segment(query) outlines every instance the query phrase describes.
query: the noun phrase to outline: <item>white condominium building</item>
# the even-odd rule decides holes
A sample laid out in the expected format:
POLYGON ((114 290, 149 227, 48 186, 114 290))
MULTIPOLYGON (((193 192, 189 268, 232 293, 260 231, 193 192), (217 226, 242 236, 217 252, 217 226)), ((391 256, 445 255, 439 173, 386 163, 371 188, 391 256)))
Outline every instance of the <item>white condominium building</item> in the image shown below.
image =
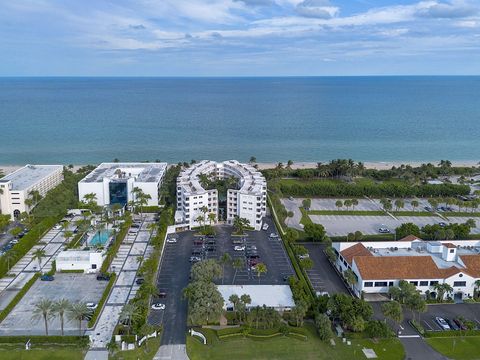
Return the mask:
POLYGON ((43 197, 52 189, 61 183, 63 179, 63 165, 26 165, 0 179, 0 207, 2 214, 10 214, 13 219, 18 218, 22 212, 30 212, 31 208, 25 204, 25 200, 31 197, 31 191, 37 191, 43 197))
POLYGON ((79 197, 80 201, 84 200, 85 195, 92 193, 96 194, 96 203, 101 206, 112 204, 126 205, 130 201, 135 200, 133 190, 135 187, 139 188, 146 194, 150 195, 147 206, 157 206, 159 202, 159 189, 166 171, 167 163, 102 163, 78 183, 79 197))
POLYGON ((232 177, 237 180, 236 189, 227 189, 225 211, 223 216, 228 224, 232 224, 235 216, 247 219, 252 227, 256 230, 261 230, 263 218, 266 214, 266 181, 262 174, 251 165, 240 163, 234 160, 226 161, 220 163, 204 160, 182 171, 177 180, 177 210, 175 218, 177 224, 184 224, 190 227, 195 227, 201 225, 197 220, 199 216, 206 217, 206 222, 209 223, 208 214, 215 214, 215 223, 219 222, 219 195, 217 189, 205 189, 201 183, 201 177, 206 176, 212 179, 226 179, 232 177), (207 215, 202 212, 202 207, 207 207, 207 215))
POLYGON ((409 236, 398 241, 392 242, 351 242, 333 243, 333 247, 337 257, 335 266, 342 273, 349 269, 353 271, 356 280, 352 287, 358 297, 363 293, 388 293, 390 287, 398 285, 400 280, 404 280, 414 285, 424 295, 436 296, 436 285, 446 283, 452 287, 453 293, 447 295, 458 300, 473 297, 475 286, 475 282, 480 279, 480 240, 470 240, 424 241, 414 236, 409 236))

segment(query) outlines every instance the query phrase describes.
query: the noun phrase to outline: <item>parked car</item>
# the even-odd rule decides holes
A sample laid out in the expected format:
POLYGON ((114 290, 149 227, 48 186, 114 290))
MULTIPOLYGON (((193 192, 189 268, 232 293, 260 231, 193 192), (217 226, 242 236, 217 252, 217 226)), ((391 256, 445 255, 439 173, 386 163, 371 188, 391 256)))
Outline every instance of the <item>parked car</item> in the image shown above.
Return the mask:
POLYGON ((166 242, 169 243, 177 243, 177 239, 175 238, 167 238, 166 242))
POLYGON ((256 251, 257 249, 258 248, 254 245, 249 245, 246 247, 247 251, 256 251))
POLYGON ((258 259, 261 257, 257 254, 249 254, 247 257, 251 259, 258 259))
POLYGON ((453 322, 459 327, 459 329, 463 330, 467 330, 467 328, 460 319, 456 318, 452 320, 454 321, 453 322))
POLYGON ((429 212, 433 211, 431 210, 433 209, 429 206, 425 206, 424 209, 429 212))
POLYGON ((294 201, 294 199, 291 195, 289 198, 290 201, 294 201))
POLYGON ((46 275, 42 275, 40 279, 42 281, 52 281, 54 280, 54 276, 45 274, 46 275))
POLYGON ((262 227, 262 228, 264 231, 268 230, 269 225, 266 223, 264 223, 262 227))
POLYGON ((206 237, 211 239, 216 237, 215 236, 214 234, 213 234, 208 234, 206 237))
POLYGON ((203 245, 203 240, 198 239, 194 239, 193 244, 196 245, 203 245))
POLYGON ((60 230, 62 228, 60 224, 56 224, 54 227, 54 230, 60 230))
POLYGON ((191 263, 195 263, 201 261, 201 258, 198 256, 191 256, 189 260, 191 263))
POLYGON ((386 233, 390 233, 390 231, 386 226, 382 225, 381 225, 378 230, 378 232, 383 234, 386 233))
POLYGON ((305 254, 301 255, 298 255, 298 258, 301 260, 309 258, 309 254, 305 254))
POLYGON ((450 326, 448 324, 445 320, 444 318, 440 317, 435 317, 435 320, 440 327, 444 330, 450 330, 450 326))
POLYGON ((234 249, 236 251, 243 251, 245 250, 245 246, 243 245, 241 246, 235 246, 234 249))
POLYGON ((145 281, 145 279, 141 277, 140 277, 136 279, 136 284, 138 285, 142 285, 145 281))
POLYGON ((233 244, 236 245, 242 244, 244 243, 244 239, 240 238, 233 238, 232 241, 233 244))
POLYGON ((165 310, 165 304, 159 303, 156 303, 152 304, 151 308, 153 309, 151 310, 165 310))
POLYGON ((460 330, 460 328, 454 321, 447 318, 445 320, 448 324, 452 330, 460 330))
POLYGON ((447 225, 448 224, 444 222, 440 222, 437 224, 441 227, 446 227, 447 225))
POLYGON ((164 289, 160 289, 157 294, 158 297, 161 298, 166 298, 167 294, 166 290, 164 289))
POLYGON ((198 256, 202 255, 202 251, 199 249, 193 249, 191 253, 192 256, 198 256))
POLYGON ((101 274, 97 275, 96 279, 100 281, 108 281, 110 280, 110 276, 107 274, 101 274))
POLYGON ((87 302, 86 305, 87 308, 91 310, 95 310, 98 306, 98 304, 91 302, 87 302))
POLYGON ((278 238, 278 234, 274 233, 272 233, 268 236, 271 238, 278 238))

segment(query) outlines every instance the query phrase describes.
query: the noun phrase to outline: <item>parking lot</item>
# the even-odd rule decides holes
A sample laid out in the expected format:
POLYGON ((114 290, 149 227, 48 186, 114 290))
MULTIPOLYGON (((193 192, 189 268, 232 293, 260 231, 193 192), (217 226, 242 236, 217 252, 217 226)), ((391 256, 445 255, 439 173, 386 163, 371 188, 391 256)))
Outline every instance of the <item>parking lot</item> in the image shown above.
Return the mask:
POLYGON ((331 265, 323 251, 325 247, 325 244, 311 243, 302 243, 302 245, 307 248, 309 255, 313 262, 313 266, 312 269, 306 271, 310 281, 313 287, 317 293, 322 293, 326 292, 330 295, 336 293, 348 293, 348 291, 339 275, 337 274, 335 270, 331 265))
MULTIPOLYGON (((329 236, 344 236, 351 232, 360 231, 364 234, 368 235, 377 234, 380 227, 386 227, 392 232, 401 224, 410 222, 422 227, 428 224, 437 224, 441 222, 448 223, 463 223, 469 218, 465 217, 450 217, 448 221, 436 216, 400 216, 395 219, 389 216, 365 216, 343 215, 309 215, 311 219, 314 223, 322 224, 325 228, 329 236)), ((480 233, 480 221, 475 217, 477 227, 472 229, 471 233, 480 233)))
POLYGON ((294 272, 287 255, 279 238, 269 238, 270 233, 276 232, 271 219, 265 219, 269 226, 268 231, 248 231, 245 237, 232 237, 232 226, 223 225, 214 227, 217 235, 213 238, 204 238, 203 240, 192 231, 188 231, 168 236, 177 238, 177 243, 166 242, 156 286, 167 293, 167 297, 153 301, 166 304, 165 310, 151 310, 148 321, 153 324, 163 324, 165 330, 162 339, 162 344, 181 344, 185 342, 187 303, 182 296, 183 289, 188 285, 191 265, 190 258, 194 255, 198 260, 211 259, 220 259, 224 253, 228 253, 232 259, 241 258, 243 262, 243 266, 235 272, 231 264, 226 264, 223 279, 218 279, 217 284, 284 284, 294 272), (248 259, 264 263, 267 268, 267 272, 259 277, 252 264, 248 259), (247 253, 247 249, 255 249, 256 259, 250 257, 251 253, 247 253), (235 246, 241 246, 244 250, 235 250, 235 246))
MULTIPOLYGON (((98 303, 108 282, 102 281, 96 281, 96 274, 85 274, 57 273, 54 281, 36 281, 32 287, 15 307, 12 311, 0 325, 0 332, 4 335, 45 335, 44 323, 42 319, 38 321, 32 321, 32 316, 35 303, 44 298, 54 301, 64 298, 72 302, 91 302, 98 303)), ((71 335, 78 335, 78 321, 73 321, 69 322, 65 319, 64 329, 66 334, 71 335)), ((60 322, 57 317, 49 322, 49 334, 55 335, 60 335, 60 322)), ((86 321, 81 325, 85 330, 86 321)))

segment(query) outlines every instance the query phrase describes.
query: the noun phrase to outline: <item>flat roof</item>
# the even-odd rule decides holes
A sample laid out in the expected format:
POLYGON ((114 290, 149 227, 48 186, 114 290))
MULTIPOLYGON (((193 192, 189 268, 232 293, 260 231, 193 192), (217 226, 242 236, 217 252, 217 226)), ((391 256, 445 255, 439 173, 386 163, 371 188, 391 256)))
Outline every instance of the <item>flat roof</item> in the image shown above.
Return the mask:
POLYGON ((293 299, 293 295, 289 285, 219 285, 218 289, 224 299, 226 307, 227 306, 231 305, 228 299, 231 295, 235 294, 239 296, 246 294, 251 297, 251 302, 250 307, 263 306, 278 308, 281 307, 294 307, 295 303, 293 299))
POLYGON ((141 163, 129 162, 122 163, 103 163, 98 166, 83 179, 79 182, 88 183, 103 182, 104 178, 115 180, 123 179, 134 178, 136 182, 156 183, 160 181, 166 171, 167 163, 141 163))
POLYGON ((16 191, 20 191, 25 190, 29 188, 37 183, 43 179, 49 176, 60 169, 63 170, 63 165, 31 165, 29 164, 11 173, 0 179, 0 183, 11 182, 12 186, 11 190, 16 191))

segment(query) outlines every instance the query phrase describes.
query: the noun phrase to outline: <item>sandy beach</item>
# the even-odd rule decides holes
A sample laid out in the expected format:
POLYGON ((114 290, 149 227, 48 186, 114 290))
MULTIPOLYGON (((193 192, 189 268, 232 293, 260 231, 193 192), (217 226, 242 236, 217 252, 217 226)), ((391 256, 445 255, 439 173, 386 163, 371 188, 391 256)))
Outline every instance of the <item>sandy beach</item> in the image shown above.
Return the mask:
MULTIPOLYGON (((372 169, 383 170, 392 168, 393 166, 397 167, 403 164, 407 165, 411 165, 413 167, 418 167, 423 163, 427 163, 429 162, 409 161, 387 161, 385 162, 364 162, 365 168, 372 169)), ((290 167, 293 169, 297 169, 316 168, 318 162, 296 162, 290 167)), ((471 167, 480 165, 480 161, 475 161, 452 161, 452 166, 457 167, 471 167)), ((0 165, 0 169, 5 175, 10 173, 25 165, 0 165)), ((277 163, 258 163, 258 169, 268 169, 276 167, 277 163)), ((74 165, 74 170, 78 169, 85 165, 74 165)), ((431 164, 438 165, 439 161, 431 161, 431 164)), ((284 167, 287 162, 283 162, 284 167)))

